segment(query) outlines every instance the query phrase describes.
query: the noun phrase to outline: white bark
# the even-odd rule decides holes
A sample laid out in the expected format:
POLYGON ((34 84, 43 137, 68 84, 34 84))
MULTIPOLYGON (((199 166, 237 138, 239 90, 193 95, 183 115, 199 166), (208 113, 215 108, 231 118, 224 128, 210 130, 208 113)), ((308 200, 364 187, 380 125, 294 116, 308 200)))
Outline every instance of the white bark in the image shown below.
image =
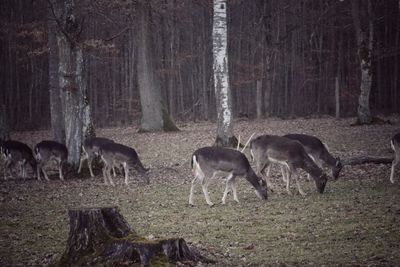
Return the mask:
POLYGON ((233 136, 233 125, 231 103, 231 94, 229 84, 228 62, 227 45, 227 25, 226 20, 227 16, 226 9, 226 0, 214 0, 213 32, 213 37, 214 81, 218 117, 217 120, 217 139, 221 139, 226 145, 233 136))

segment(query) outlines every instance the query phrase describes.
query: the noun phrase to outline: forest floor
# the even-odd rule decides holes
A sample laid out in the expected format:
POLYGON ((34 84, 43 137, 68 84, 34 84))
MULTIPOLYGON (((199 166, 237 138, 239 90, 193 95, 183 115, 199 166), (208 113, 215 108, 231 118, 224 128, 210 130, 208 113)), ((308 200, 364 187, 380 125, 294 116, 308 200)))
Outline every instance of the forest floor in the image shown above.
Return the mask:
MULTIPOLYGON (((144 165, 151 168, 150 185, 146 185, 136 174, 131 177, 129 186, 124 185, 122 176, 115 177, 116 187, 106 186, 99 171, 94 179, 86 175, 69 175, 64 182, 58 180, 55 165, 50 182, 16 179, 0 180, 0 266, 43 266, 56 261, 65 250, 69 231, 68 209, 77 207, 118 206, 122 214, 133 229, 147 238, 168 237, 182 237, 190 244, 200 249, 203 255, 216 261, 216 266, 400 266, 400 170, 396 171, 397 183, 391 184, 389 180, 390 164, 367 164, 344 167, 338 181, 329 181, 324 194, 317 193, 314 183, 307 182, 303 173, 301 183, 307 197, 300 196, 292 183, 292 196, 286 193, 278 168, 273 168, 272 175, 280 190, 270 193, 267 201, 261 201, 247 182, 242 178, 238 184, 239 204, 234 202, 232 195, 228 196, 226 205, 220 204, 225 184, 221 178, 214 181, 210 187, 210 195, 216 206, 208 207, 199 186, 194 197, 196 207, 189 207, 188 199, 191 180, 190 157, 195 149, 213 144, 215 136, 215 122, 179 124, 181 131, 172 133, 138 133, 138 127, 97 129, 97 135, 107 137, 136 149, 144 165)), ((285 120, 275 119, 247 121, 242 119, 235 122, 235 134, 247 140, 254 131, 257 135, 263 134, 307 133, 320 137, 329 147, 333 154, 345 158, 367 154, 377 156, 393 156, 388 140, 400 129, 400 117, 391 117, 392 124, 351 127, 354 118, 337 120, 330 118, 285 120)), ((12 138, 26 142, 32 147, 41 140, 51 138, 48 131, 12 133, 12 138)))

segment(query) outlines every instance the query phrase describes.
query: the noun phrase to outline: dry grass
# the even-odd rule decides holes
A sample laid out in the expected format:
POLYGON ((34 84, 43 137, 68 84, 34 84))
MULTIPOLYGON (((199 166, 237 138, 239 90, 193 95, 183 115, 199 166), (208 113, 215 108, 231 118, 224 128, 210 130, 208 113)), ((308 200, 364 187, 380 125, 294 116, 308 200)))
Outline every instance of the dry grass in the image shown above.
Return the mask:
MULTIPOLYGON (((211 123, 179 125, 182 131, 177 133, 138 133, 136 127, 103 129, 98 131, 98 135, 112 138, 135 148, 146 166, 151 168, 151 184, 147 186, 135 177, 131 179, 131 185, 126 188, 121 177, 116 177, 117 187, 104 186, 100 175, 92 179, 72 176, 65 182, 58 181, 55 174, 49 183, 32 180, 24 181, 15 179, 0 182, 0 266, 30 266, 44 265, 59 257, 64 250, 69 229, 66 209, 80 207, 117 205, 131 226, 141 235, 158 237, 179 236, 202 250, 205 255, 217 261, 216 266, 271 266, 279 265, 302 266, 306 265, 325 266, 343 265, 376 266, 395 266, 400 264, 400 170, 397 175, 399 182, 392 186, 389 181, 390 166, 369 164, 344 168, 340 179, 336 182, 329 182, 323 195, 317 194, 314 184, 303 181, 303 190, 309 194, 302 198, 292 186, 292 196, 286 194, 278 172, 273 173, 282 190, 272 193, 266 202, 260 201, 248 183, 241 181, 238 186, 240 204, 234 203, 232 196, 228 196, 227 205, 220 204, 224 185, 222 179, 214 182, 210 189, 211 199, 218 205, 208 208, 199 187, 194 199, 197 206, 192 208, 187 205, 191 178, 190 165, 190 155, 196 148, 212 144, 215 136, 215 125, 211 123)), ((389 140, 398 128, 399 118, 391 118, 395 125, 385 125, 350 127, 351 119, 336 121, 329 118, 317 119, 238 121, 235 126, 236 133, 247 139, 254 132, 261 134, 307 133, 320 136, 335 154, 344 157, 360 154, 390 155, 389 140)), ((27 142, 31 146, 49 136, 48 132, 14 133, 13 138, 27 142)))

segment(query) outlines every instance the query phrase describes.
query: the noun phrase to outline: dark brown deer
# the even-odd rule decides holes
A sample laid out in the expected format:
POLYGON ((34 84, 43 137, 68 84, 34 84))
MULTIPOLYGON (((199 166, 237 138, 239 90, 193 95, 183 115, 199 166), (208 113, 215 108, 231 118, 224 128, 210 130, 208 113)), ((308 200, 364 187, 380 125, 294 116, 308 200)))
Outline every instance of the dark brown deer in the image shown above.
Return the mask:
POLYGON ((257 174, 263 173, 266 168, 268 168, 271 163, 277 163, 283 165, 286 172, 286 188, 288 193, 290 194, 290 179, 292 174, 296 182, 300 195, 306 195, 301 188, 298 179, 298 173, 297 169, 301 168, 311 175, 315 182, 319 192, 323 194, 327 181, 327 177, 323 172, 321 168, 317 166, 315 162, 310 158, 303 147, 300 142, 283 137, 271 135, 264 135, 252 140, 250 144, 251 154, 254 159, 255 159, 257 168, 257 174))
MULTIPOLYGON (((87 162, 91 177, 94 177, 94 175, 92 167, 92 161, 99 155, 100 147, 103 145, 110 143, 114 143, 114 141, 110 139, 99 137, 90 137, 85 139, 83 144, 82 147, 82 153, 79 166, 78 173, 80 173, 83 166, 83 162, 87 159, 87 162)), ((115 173, 114 166, 113 169, 114 178, 116 176, 115 173)))
POLYGON ((35 173, 36 167, 36 162, 33 155, 31 148, 27 145, 21 142, 12 140, 8 140, 1 143, 0 147, 0 151, 5 161, 4 172, 4 179, 6 179, 6 169, 10 170, 9 171, 12 177, 11 168, 17 163, 20 169, 20 174, 24 179, 27 177, 26 164, 29 164, 35 173))
POLYGON ((103 173, 105 185, 109 183, 114 186, 111 176, 111 167, 116 166, 122 165, 124 169, 125 175, 125 184, 128 185, 129 171, 132 168, 139 172, 139 174, 143 177, 147 184, 149 184, 149 180, 148 173, 149 169, 146 169, 141 162, 136 151, 132 148, 121 144, 115 143, 107 143, 100 147, 99 153, 104 163, 103 173))
POLYGON ((391 140, 391 146, 394 151, 395 155, 395 157, 392 163, 391 170, 390 179, 391 183, 394 183, 394 175, 396 166, 399 164, 400 160, 400 133, 396 133, 391 140))
POLYGON ((332 156, 327 147, 320 139, 314 136, 303 134, 290 134, 283 136, 293 140, 299 141, 303 146, 308 155, 309 155, 320 168, 322 168, 324 163, 330 168, 332 173, 332 177, 336 180, 338 179, 340 172, 343 167, 340 158, 336 158, 332 156))
POLYGON ((59 176, 60 180, 64 180, 64 178, 62 170, 63 166, 67 161, 68 155, 68 151, 66 146, 60 143, 53 141, 46 140, 42 141, 36 145, 34 150, 35 156, 37 163, 37 174, 38 180, 41 180, 40 173, 43 172, 45 178, 48 182, 49 180, 48 176, 44 168, 46 164, 50 161, 55 160, 57 163, 59 172, 59 176))
POLYGON ((266 200, 267 198, 267 186, 266 182, 255 174, 248 161, 245 155, 239 151, 227 148, 213 147, 204 147, 195 151, 192 156, 192 170, 195 176, 192 182, 189 199, 189 204, 193 206, 194 204, 193 200, 194 190, 196 183, 201 183, 203 192, 207 203, 210 207, 214 205, 211 201, 208 192, 208 186, 211 180, 215 177, 218 172, 228 173, 225 190, 222 199, 222 203, 225 204, 227 195, 231 189, 233 192, 234 201, 239 202, 236 190, 236 177, 244 177, 255 189, 257 194, 261 199, 266 200))

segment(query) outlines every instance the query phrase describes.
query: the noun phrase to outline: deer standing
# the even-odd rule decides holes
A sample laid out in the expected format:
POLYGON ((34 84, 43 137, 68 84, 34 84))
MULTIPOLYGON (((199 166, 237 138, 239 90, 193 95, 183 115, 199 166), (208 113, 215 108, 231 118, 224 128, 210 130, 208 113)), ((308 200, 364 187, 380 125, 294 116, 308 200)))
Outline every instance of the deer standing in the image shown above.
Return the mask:
POLYGON ((125 175, 125 184, 128 185, 129 169, 133 168, 139 172, 141 176, 145 179, 146 183, 149 184, 149 179, 147 173, 149 169, 146 169, 141 162, 136 151, 132 148, 121 144, 115 143, 107 143, 100 147, 99 153, 104 163, 103 173, 105 185, 109 183, 114 186, 111 176, 111 168, 116 165, 122 165, 124 169, 125 175))
POLYGON ((4 179, 6 179, 6 169, 10 170, 9 171, 12 177, 11 168, 16 164, 18 164, 20 168, 20 172, 21 176, 25 179, 27 175, 26 166, 27 162, 31 167, 34 173, 36 169, 36 162, 33 156, 31 148, 27 145, 21 142, 12 140, 9 140, 1 143, 0 150, 2 155, 5 160, 4 173, 4 179))
POLYGON ((293 176, 296 182, 298 190, 301 195, 306 195, 300 186, 298 179, 298 173, 297 169, 301 168, 311 175, 315 182, 319 192, 323 194, 327 181, 327 177, 323 172, 321 168, 317 166, 315 162, 309 157, 304 148, 298 141, 283 137, 271 135, 263 135, 252 140, 250 144, 251 155, 255 159, 257 168, 257 174, 261 175, 264 171, 272 163, 277 163, 283 165, 285 171, 283 173, 286 179, 286 187, 288 194, 292 194, 289 189, 291 176, 293 176))
POLYGON ((282 136, 290 139, 295 140, 301 143, 305 149, 307 153, 314 161, 318 166, 318 167, 322 168, 324 163, 330 168, 332 173, 332 177, 336 180, 338 179, 340 172, 343 167, 340 158, 336 158, 331 155, 326 145, 318 138, 314 136, 303 134, 289 134, 282 136))
MULTIPOLYGON (((82 153, 79 166, 78 173, 80 173, 83 165, 83 161, 87 160, 87 162, 91 177, 94 177, 94 175, 92 167, 92 161, 99 155, 100 147, 103 145, 110 143, 114 143, 114 141, 106 138, 98 137, 89 137, 84 140, 82 147, 82 153)), ((116 176, 114 167, 113 166, 113 171, 114 177, 116 176)))
POLYGON ((62 144, 55 141, 50 141, 46 140, 42 141, 36 145, 34 150, 35 156, 37 163, 37 176, 38 180, 41 180, 40 173, 43 172, 45 178, 48 182, 49 179, 44 167, 49 161, 54 160, 58 163, 59 176, 60 180, 64 180, 62 169, 63 165, 67 162, 68 155, 68 151, 66 146, 62 144))
POLYGON ((395 155, 394 159, 392 163, 391 170, 390 179, 391 183, 394 183, 394 179, 395 167, 399 164, 400 160, 400 133, 396 133, 391 140, 391 146, 394 151, 395 155))
POLYGON ((195 151, 192 156, 192 170, 195 176, 192 181, 189 199, 189 204, 193 206, 194 204, 193 200, 194 190, 196 183, 201 183, 203 192, 207 203, 210 207, 214 205, 211 201, 208 192, 208 186, 211 180, 215 177, 218 172, 228 173, 225 190, 222 199, 222 203, 225 204, 227 195, 231 188, 233 192, 234 200, 239 203, 236 190, 236 177, 239 176, 244 177, 255 189, 257 194, 261 199, 266 200, 267 198, 267 186, 266 182, 256 175, 249 163, 245 155, 239 151, 227 148, 213 147, 204 147, 195 151))

